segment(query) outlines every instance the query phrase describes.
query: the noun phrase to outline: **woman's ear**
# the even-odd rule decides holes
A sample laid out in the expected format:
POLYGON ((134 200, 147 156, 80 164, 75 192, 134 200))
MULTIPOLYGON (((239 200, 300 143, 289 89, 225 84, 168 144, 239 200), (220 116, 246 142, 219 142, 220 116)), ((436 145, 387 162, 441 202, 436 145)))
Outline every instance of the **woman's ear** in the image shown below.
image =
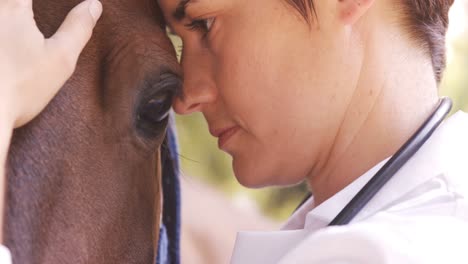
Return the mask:
POLYGON ((336 0, 338 5, 338 15, 341 22, 345 24, 352 24, 356 22, 360 18, 364 15, 367 10, 371 7, 375 0, 336 0))

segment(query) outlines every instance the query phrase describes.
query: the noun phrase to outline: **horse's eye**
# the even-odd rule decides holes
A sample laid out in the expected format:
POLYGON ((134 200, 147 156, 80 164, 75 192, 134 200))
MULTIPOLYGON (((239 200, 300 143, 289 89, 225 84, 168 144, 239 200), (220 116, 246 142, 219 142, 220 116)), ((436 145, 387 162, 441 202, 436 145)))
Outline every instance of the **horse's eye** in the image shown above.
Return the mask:
POLYGON ((136 120, 137 118, 137 128, 147 136, 158 136, 165 128, 172 103, 173 96, 181 89, 182 83, 181 79, 173 73, 165 73, 160 75, 158 80, 152 84, 148 84, 144 90, 137 110, 136 120))
POLYGON ((171 100, 172 96, 168 95, 164 95, 162 96, 158 96, 151 99, 142 105, 140 110, 138 114, 138 118, 140 121, 151 122, 156 124, 161 122, 165 120, 169 114, 171 106, 171 100))

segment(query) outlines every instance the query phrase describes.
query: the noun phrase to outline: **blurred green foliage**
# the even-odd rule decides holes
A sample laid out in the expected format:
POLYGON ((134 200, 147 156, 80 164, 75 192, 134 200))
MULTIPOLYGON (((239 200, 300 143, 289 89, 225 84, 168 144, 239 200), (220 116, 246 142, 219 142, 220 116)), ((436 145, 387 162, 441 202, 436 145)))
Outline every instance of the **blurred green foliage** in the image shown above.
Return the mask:
MULTIPOLYGON (((250 190, 241 186, 236 180, 231 169, 231 157, 217 149, 217 140, 209 135, 206 122, 200 113, 187 116, 177 116, 176 120, 181 148, 180 153, 183 177, 196 177, 215 186, 234 198, 240 196, 246 196, 256 201, 261 210, 267 215, 278 220, 285 220, 303 199, 308 191, 305 184, 287 188, 267 188, 259 190, 250 190)), ((450 96, 455 101, 453 112, 462 109, 468 112, 468 33, 450 43, 453 55, 447 66, 447 70, 441 85, 441 95, 450 96)), ((176 36, 171 36, 176 48, 181 49, 181 41, 176 36)))
POLYGON ((468 32, 466 32, 449 43, 452 53, 453 51, 452 58, 448 61, 447 68, 442 81, 440 91, 441 95, 445 95, 451 97, 454 101, 454 107, 452 111, 462 110, 468 113, 468 32))

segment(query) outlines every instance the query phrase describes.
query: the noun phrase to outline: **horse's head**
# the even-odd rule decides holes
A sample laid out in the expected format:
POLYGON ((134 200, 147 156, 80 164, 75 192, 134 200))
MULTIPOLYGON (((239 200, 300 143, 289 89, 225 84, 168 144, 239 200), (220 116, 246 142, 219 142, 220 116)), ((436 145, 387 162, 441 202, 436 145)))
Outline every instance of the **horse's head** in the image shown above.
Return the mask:
MULTIPOLYGON (((6 243, 12 252, 14 263, 151 263, 155 259, 161 209, 160 164, 159 149, 164 139, 167 117, 173 95, 180 85, 179 71, 174 50, 165 33, 165 26, 156 0, 102 0, 105 11, 94 32, 93 37, 80 57, 76 72, 42 114, 26 126, 15 131, 10 150, 7 168, 8 185, 5 233, 6 243)), ((52 35, 68 12, 79 0, 34 0, 34 10, 39 27, 46 36, 52 35)))

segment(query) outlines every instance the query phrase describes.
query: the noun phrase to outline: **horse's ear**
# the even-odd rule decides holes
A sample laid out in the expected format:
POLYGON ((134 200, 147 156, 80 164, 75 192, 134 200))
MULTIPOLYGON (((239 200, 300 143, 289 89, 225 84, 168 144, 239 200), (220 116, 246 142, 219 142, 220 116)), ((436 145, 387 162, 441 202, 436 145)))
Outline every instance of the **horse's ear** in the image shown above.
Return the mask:
POLYGON ((161 175, 163 198, 163 214, 159 237, 158 255, 156 263, 180 263, 180 220, 181 204, 180 193, 179 172, 178 149, 173 114, 170 114, 169 123, 164 141, 160 150, 162 177, 161 175))

